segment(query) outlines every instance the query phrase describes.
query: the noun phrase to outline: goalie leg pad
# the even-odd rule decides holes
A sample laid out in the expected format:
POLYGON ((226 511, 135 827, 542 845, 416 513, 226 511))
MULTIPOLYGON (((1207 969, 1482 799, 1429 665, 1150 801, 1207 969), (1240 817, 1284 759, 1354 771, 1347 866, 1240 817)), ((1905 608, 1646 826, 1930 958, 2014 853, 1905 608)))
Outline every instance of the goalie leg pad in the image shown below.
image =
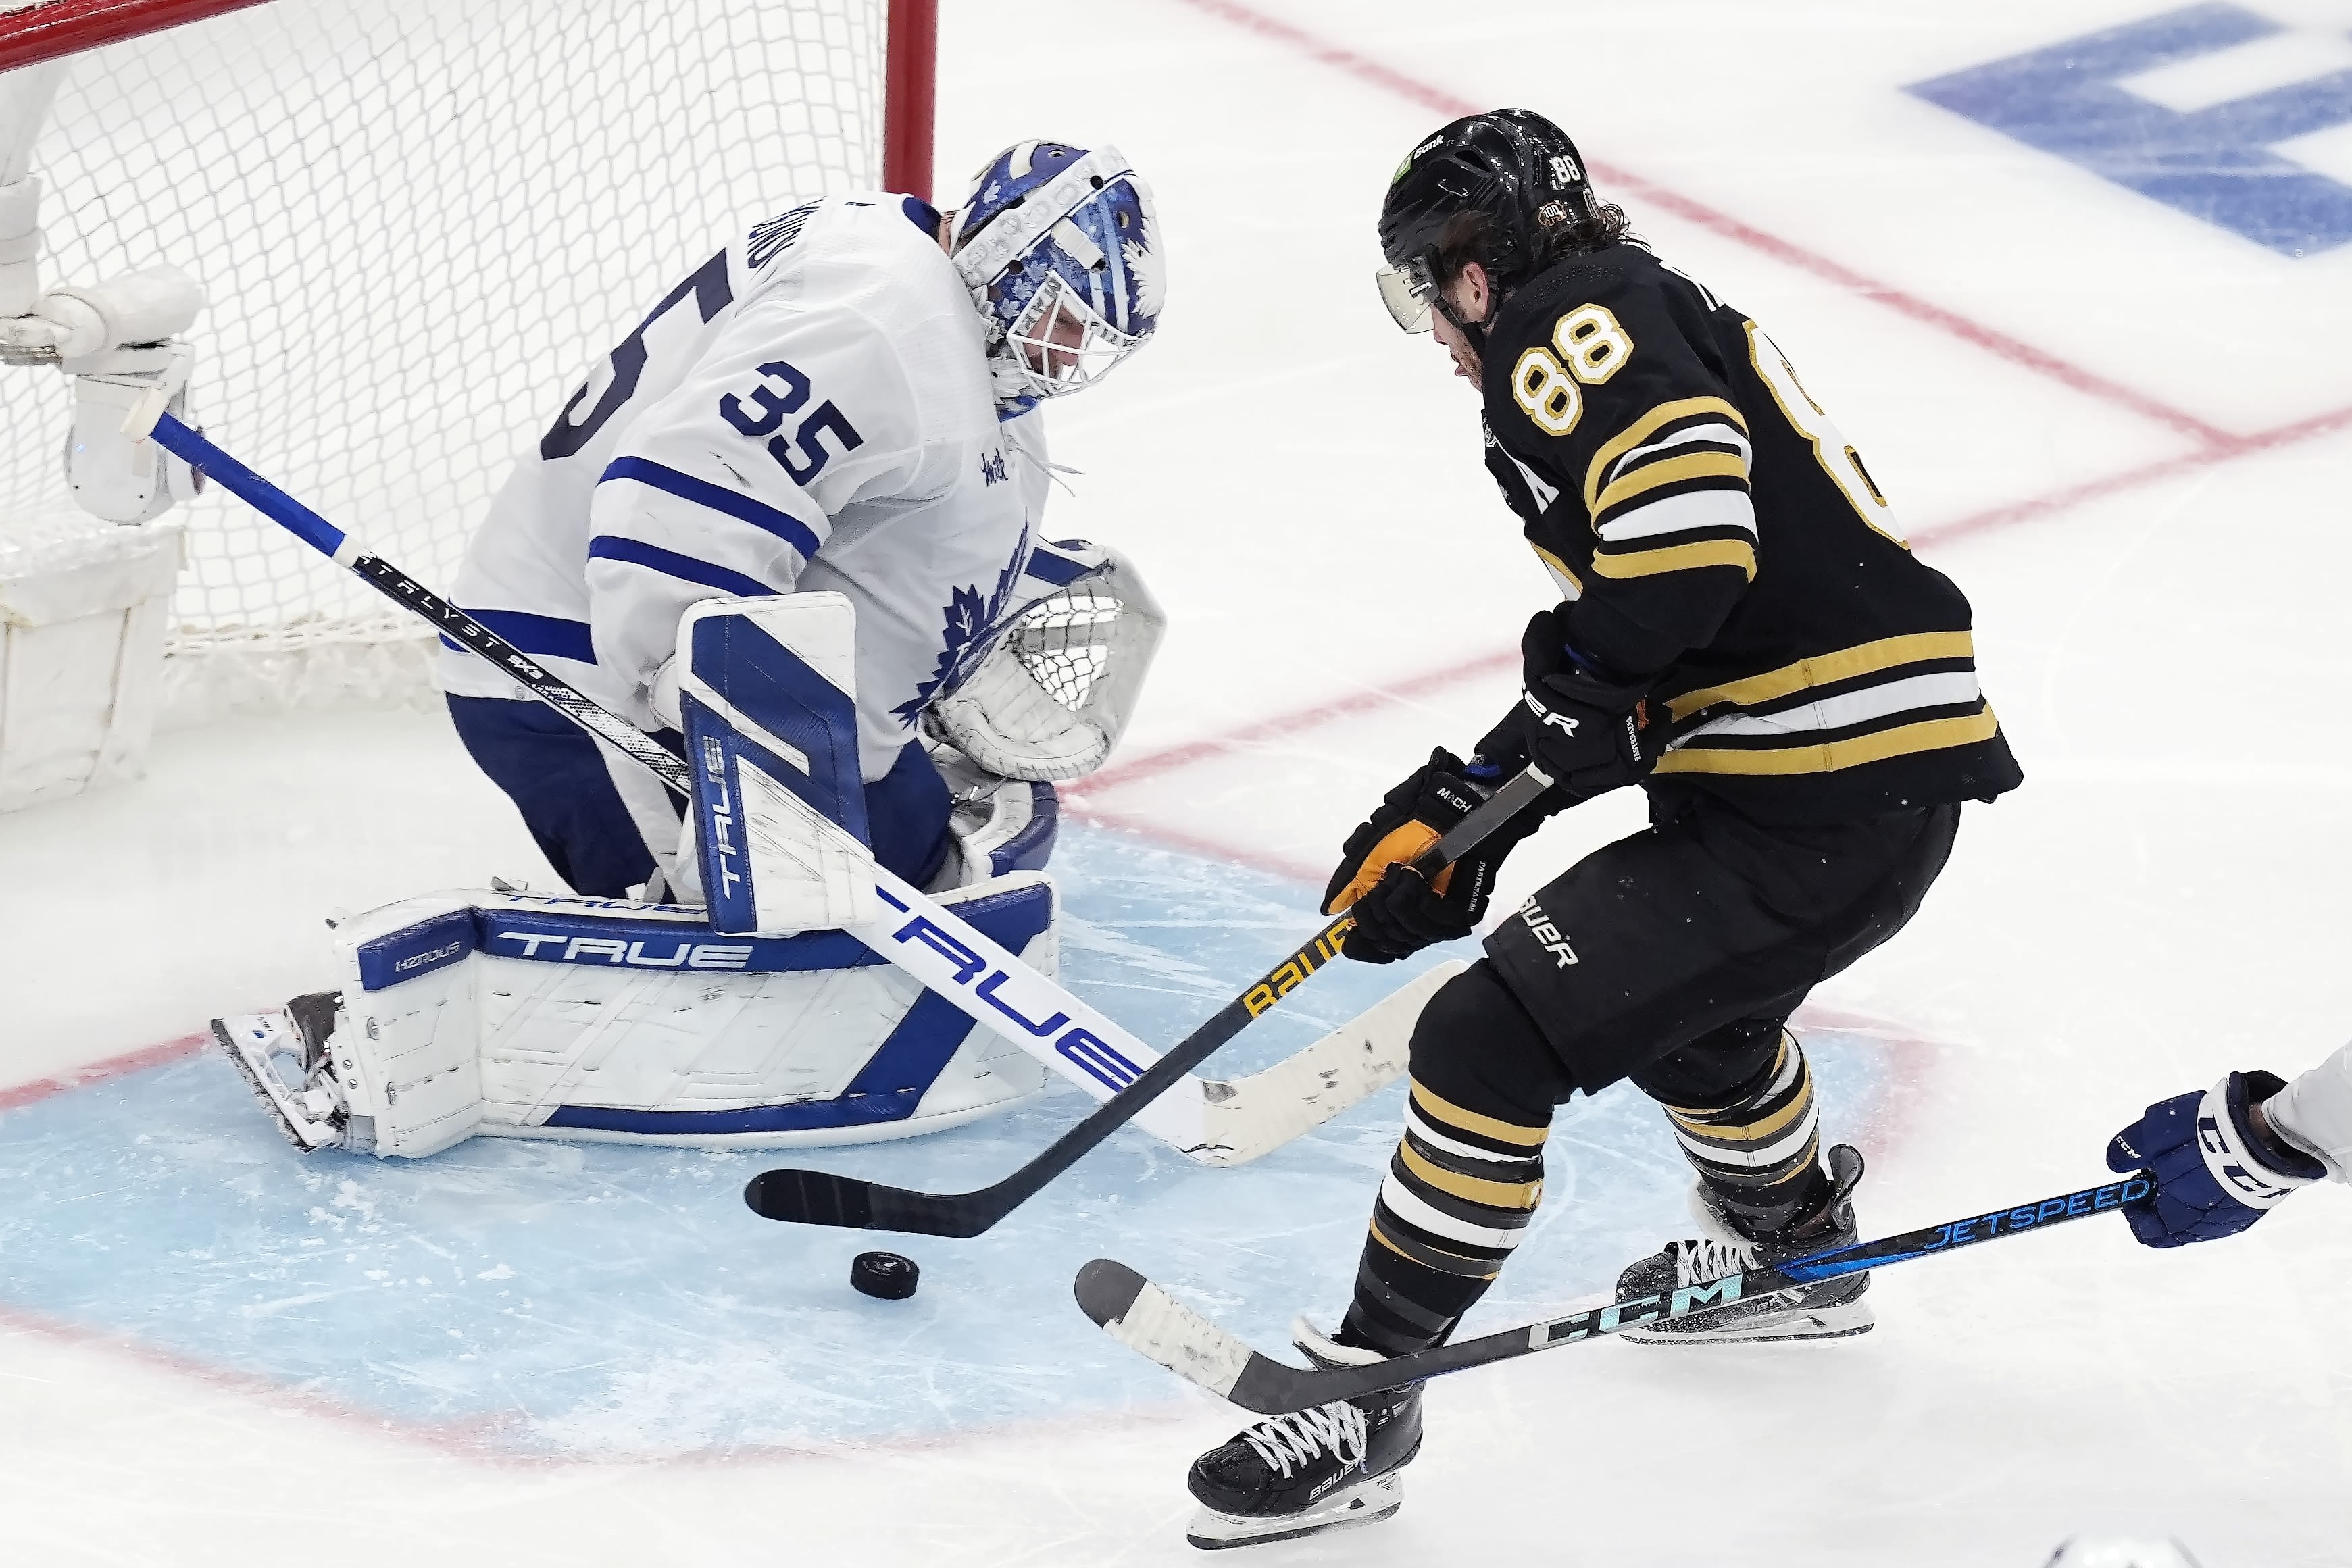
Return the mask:
POLYGON ((933 874, 921 883, 930 893, 967 886, 1019 871, 1044 871, 1058 839, 1059 799, 1052 783, 1000 778, 986 771, 950 746, 934 741, 929 757, 953 800, 946 846, 933 874))
MULTIPOLYGON (((477 1134, 715 1147, 874 1142, 950 1127, 1028 1098, 1045 1083, 1041 1064, 838 930, 751 939, 715 931, 695 910, 607 901, 465 893, 406 901, 348 921, 338 934, 347 978, 321 1072, 300 1076, 296 1030, 287 1019, 222 1019, 215 1029, 296 1145, 415 1157, 477 1134)), ((942 896, 976 926, 1048 975, 1056 969, 1055 894, 1044 877, 1023 873, 942 896)))

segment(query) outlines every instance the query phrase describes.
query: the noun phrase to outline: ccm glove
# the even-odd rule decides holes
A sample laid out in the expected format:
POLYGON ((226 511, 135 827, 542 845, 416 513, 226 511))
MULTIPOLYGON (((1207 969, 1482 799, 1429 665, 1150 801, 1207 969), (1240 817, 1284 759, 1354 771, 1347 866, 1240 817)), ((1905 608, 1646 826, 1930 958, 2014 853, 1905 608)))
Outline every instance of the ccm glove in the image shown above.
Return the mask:
POLYGON ((1356 923, 1343 941, 1343 954, 1367 963, 1391 963, 1431 945, 1467 936, 1486 911, 1497 868, 1511 848, 1538 828, 1547 812, 1532 807, 1497 828, 1475 849, 1426 882, 1410 862, 1432 848, 1483 800, 1496 779, 1472 788, 1472 768, 1442 747, 1433 751, 1428 763, 1387 794, 1381 807, 1346 841, 1340 863, 1329 883, 1322 909, 1326 915, 1352 911, 1356 923))
POLYGON ((2150 1196, 2123 1208, 2137 1239, 2151 1248, 2171 1248, 2233 1234, 2252 1224, 2298 1187, 2326 1176, 2320 1161, 2252 1130, 2249 1104, 2268 1100, 2285 1085, 2270 1072, 2233 1072, 2205 1092, 2192 1092, 2149 1106, 2141 1118, 2116 1134, 2106 1150, 2110 1169, 2126 1175, 2145 1169, 2156 1186, 2150 1196))
POLYGON ((1523 637, 1523 689, 1521 700, 1509 716, 1479 743, 1480 758, 1506 767, 1532 762, 1555 780, 1571 802, 1587 800, 1640 779, 1654 764, 1643 700, 1649 683, 1616 684, 1586 668, 1568 652, 1563 618, 1554 610, 1533 616, 1523 637))

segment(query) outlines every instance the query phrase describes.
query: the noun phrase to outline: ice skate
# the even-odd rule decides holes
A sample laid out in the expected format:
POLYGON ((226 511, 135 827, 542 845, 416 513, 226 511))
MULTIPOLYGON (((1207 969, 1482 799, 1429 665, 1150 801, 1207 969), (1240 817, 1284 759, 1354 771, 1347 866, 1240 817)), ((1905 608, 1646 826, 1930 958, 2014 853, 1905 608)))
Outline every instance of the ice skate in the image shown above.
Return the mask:
MULTIPOLYGON (((1677 1288, 1854 1243, 1859 1238, 1851 1195, 1864 1171, 1861 1155, 1850 1145, 1839 1145, 1829 1152, 1831 1183, 1825 1201, 1782 1230, 1768 1236, 1748 1236, 1722 1207, 1704 1181, 1695 1186, 1692 1207, 1703 1234, 1675 1243, 1626 1269, 1618 1282, 1618 1300, 1664 1294, 1677 1288)), ((1863 1300, 1870 1277, 1861 1274, 1628 1330, 1621 1337, 1646 1344, 1682 1344, 1824 1339, 1858 1335, 1874 1327, 1874 1314, 1863 1300)))
MULTIPOLYGON (((1261 1421, 1195 1460, 1188 1477, 1188 1488, 1202 1505, 1187 1529, 1190 1544, 1210 1550, 1286 1540, 1383 1520, 1402 1507, 1401 1471, 1415 1456, 1421 1444, 1421 1387, 1415 1384, 1261 1421)), ((1293 1325, 1294 1343, 1315 1364, 1323 1368, 1375 1364, 1383 1359, 1377 1353, 1336 1344, 1302 1318, 1293 1325)))
POLYGON ((347 1107, 327 1051, 340 1006, 340 994, 330 990, 292 998, 279 1013, 215 1019, 211 1025, 216 1041, 248 1082, 288 1139, 302 1153, 347 1144, 347 1107))

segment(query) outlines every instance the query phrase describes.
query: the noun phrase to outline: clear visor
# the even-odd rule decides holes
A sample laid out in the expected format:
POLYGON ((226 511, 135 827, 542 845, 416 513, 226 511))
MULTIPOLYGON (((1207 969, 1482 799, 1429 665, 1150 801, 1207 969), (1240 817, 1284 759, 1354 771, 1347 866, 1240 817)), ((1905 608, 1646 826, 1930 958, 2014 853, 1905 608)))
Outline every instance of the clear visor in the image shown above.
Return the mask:
POLYGON ((1375 278, 1383 303, 1398 326, 1407 333, 1424 333, 1432 330, 1432 293, 1425 270, 1416 266, 1404 268, 1383 267, 1376 270, 1375 278))
POLYGON ((1041 398, 1064 394, 1097 382, 1144 341, 1112 327, 1057 276, 1041 288, 1006 338, 1004 351, 1034 395, 1041 398))

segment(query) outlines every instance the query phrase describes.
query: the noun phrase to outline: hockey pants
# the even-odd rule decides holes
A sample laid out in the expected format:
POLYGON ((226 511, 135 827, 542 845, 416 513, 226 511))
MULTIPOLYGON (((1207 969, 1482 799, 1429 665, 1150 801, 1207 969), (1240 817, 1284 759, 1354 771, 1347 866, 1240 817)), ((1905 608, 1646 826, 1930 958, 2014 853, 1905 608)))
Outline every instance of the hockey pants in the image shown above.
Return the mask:
POLYGON ((1503 921, 1485 943, 1486 956, 1436 994, 1414 1030, 1407 1128, 1377 1202, 1343 1338, 1392 1354, 1439 1342, 1491 1282, 1524 1233, 1541 1194, 1543 1145, 1554 1105, 1626 1078, 1662 1103, 1690 1161, 1743 1218, 1766 1229, 1795 1210, 1818 1168, 1811 1073, 1782 1024, 1812 988, 1890 937, 1908 921, 1948 858, 1960 808, 1944 804, 1830 826, 1764 827, 1702 799, 1663 809, 1649 829, 1592 852, 1503 921))

